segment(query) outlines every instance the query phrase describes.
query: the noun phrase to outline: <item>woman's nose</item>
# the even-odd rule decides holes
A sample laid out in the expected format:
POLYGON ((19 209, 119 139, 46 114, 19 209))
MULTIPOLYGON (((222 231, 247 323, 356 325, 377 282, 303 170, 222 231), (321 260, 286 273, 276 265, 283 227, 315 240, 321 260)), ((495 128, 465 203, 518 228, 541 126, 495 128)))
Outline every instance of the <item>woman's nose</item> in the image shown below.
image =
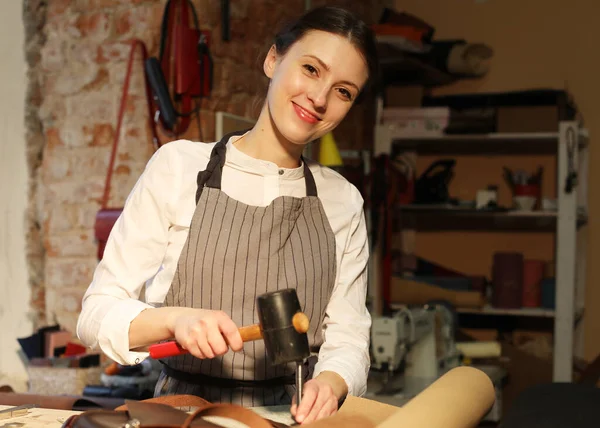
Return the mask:
POLYGON ((328 90, 326 85, 322 84, 314 84, 308 92, 308 97, 313 104, 315 108, 321 110, 326 109, 327 105, 327 98, 328 90))

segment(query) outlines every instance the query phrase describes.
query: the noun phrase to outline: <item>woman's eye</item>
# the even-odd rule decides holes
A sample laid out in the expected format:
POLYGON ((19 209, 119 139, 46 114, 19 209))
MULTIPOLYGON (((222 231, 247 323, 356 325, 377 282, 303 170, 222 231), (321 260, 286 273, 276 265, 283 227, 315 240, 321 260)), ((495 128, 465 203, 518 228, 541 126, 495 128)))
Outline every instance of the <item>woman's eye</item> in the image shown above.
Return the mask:
POLYGON ((304 67, 309 73, 314 74, 317 72, 317 69, 311 65, 309 64, 305 64, 304 67))
POLYGON ((341 88, 340 87, 339 91, 343 96, 349 100, 353 99, 352 98, 352 95, 347 89, 341 88))

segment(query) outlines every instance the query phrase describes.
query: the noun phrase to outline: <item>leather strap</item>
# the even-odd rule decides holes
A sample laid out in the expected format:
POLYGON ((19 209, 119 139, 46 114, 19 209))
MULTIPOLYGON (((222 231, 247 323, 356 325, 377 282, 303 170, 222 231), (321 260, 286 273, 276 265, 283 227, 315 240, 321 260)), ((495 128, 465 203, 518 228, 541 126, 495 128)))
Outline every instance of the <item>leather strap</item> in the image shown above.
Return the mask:
MULTIPOLYGON (((197 408, 186 420, 181 428, 189 428, 193 426, 192 423, 199 418, 206 416, 220 416, 236 420, 248 426, 255 428, 282 428, 288 426, 261 417, 256 413, 239 405, 231 404, 213 404, 197 396, 192 395, 180 394, 155 397, 150 399, 143 400, 139 403, 145 403, 167 405, 175 408, 186 407, 190 407, 197 408)), ((115 411, 128 411, 127 403, 116 408, 115 411)))
POLYGON ((181 428, 190 428, 193 421, 200 417, 211 416, 220 416, 235 420, 244 424, 249 427, 256 428, 273 428, 274 425, 254 412, 238 405, 232 404, 211 404, 192 413, 186 420, 181 428))
MULTIPOLYGON (((177 395, 169 395, 161 396, 143 400, 143 402, 148 403, 165 404, 174 407, 195 407, 202 408, 207 406, 211 404, 211 403, 197 396, 193 395, 183 394, 177 395)), ((114 410, 121 411, 128 411, 127 403, 120 406, 114 410)))
MULTIPOLYGON (((116 156, 118 143, 120 136, 124 112, 127 104, 127 100, 136 47, 140 48, 142 53, 143 64, 148 57, 146 45, 140 39, 132 39, 130 43, 131 45, 126 74, 123 87, 117 121, 117 125, 113 141, 103 196, 101 202, 101 209, 108 209, 109 194, 115 160, 116 156)), ((148 109, 148 118, 153 137, 153 143, 155 150, 161 146, 153 119, 153 111, 151 90, 147 79, 144 79, 147 105, 148 109)))

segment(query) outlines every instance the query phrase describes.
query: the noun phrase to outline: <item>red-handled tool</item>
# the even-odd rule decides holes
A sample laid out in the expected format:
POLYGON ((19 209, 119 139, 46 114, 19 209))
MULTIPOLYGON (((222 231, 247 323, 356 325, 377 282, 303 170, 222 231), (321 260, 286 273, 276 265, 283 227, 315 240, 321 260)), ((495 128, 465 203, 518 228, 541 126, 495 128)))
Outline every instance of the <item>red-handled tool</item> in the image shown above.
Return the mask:
MULTIPOLYGON (((157 359, 163 358, 187 354, 189 352, 180 346, 176 341, 168 341, 162 343, 151 345, 149 348, 150 358, 157 359)), ((263 339, 263 336, 261 328, 259 324, 238 328, 243 342, 246 342, 263 339)), ((309 327, 309 321, 307 316, 301 312, 297 312, 292 318, 292 323, 294 330, 298 333, 303 334, 307 332, 309 327)))

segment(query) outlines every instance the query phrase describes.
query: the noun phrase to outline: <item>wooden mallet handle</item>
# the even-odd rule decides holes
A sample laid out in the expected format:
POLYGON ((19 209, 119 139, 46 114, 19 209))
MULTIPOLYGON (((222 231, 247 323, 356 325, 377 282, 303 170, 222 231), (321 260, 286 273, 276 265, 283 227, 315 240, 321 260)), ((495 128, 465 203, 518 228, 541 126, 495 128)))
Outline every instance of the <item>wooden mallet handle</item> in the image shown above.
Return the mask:
MULTIPOLYGON (((150 357, 156 359, 187 354, 189 352, 183 348, 175 341, 168 341, 162 343, 151 345, 149 348, 150 357)), ((262 332, 259 324, 254 324, 256 325, 245 326, 238 329, 243 342, 248 342, 262 339, 262 332)), ((297 312, 292 319, 292 324, 297 332, 301 334, 306 333, 309 327, 309 321, 307 316, 301 312, 297 312)))

